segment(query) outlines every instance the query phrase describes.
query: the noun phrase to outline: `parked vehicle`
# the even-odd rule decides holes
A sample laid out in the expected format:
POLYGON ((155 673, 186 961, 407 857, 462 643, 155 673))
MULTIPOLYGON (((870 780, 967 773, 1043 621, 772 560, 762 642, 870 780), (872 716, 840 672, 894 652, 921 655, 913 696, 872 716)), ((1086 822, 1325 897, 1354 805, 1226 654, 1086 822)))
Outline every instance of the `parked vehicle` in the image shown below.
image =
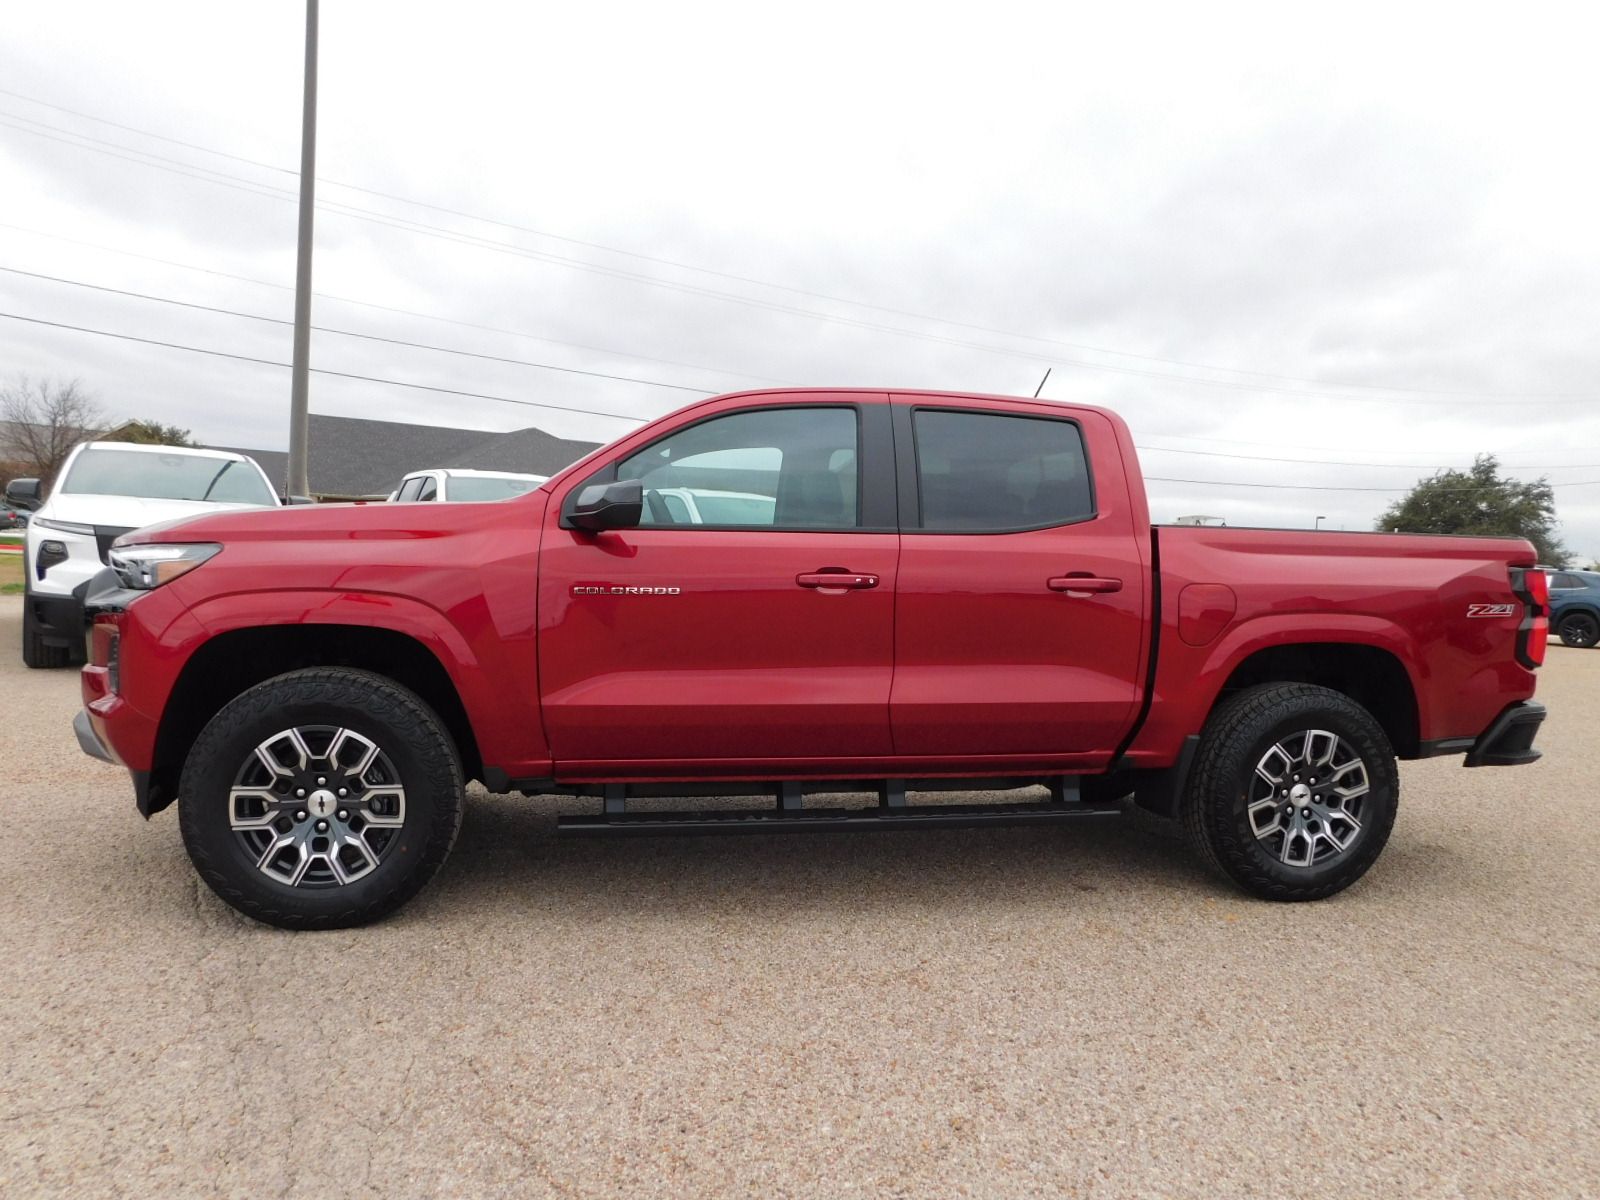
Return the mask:
POLYGON ((9 530, 25 528, 28 523, 30 515, 26 510, 7 506, 0 506, 0 528, 9 530))
POLYGON ((1600 572, 1580 571, 1556 571, 1549 576, 1551 628, 1568 647, 1593 648, 1600 643, 1600 572))
POLYGON ((105 567, 106 553, 115 538, 136 528, 200 514, 279 505, 271 485, 255 460, 238 454, 209 450, 124 443, 88 442, 72 449, 48 498, 42 500, 38 479, 14 479, 6 488, 7 499, 20 505, 39 504, 29 523, 25 546, 25 586, 21 652, 28 668, 58 667, 85 660, 84 596, 90 580, 105 567))
POLYGON ((549 477, 530 474, 448 468, 420 470, 406 475, 388 500, 400 502, 425 502, 498 501, 525 494, 544 482, 549 477))
POLYGON ((599 810, 561 818, 563 834, 887 829, 1095 819, 1121 813, 1121 797, 1180 821, 1197 850, 1249 893, 1282 901, 1324 898, 1360 879, 1387 842, 1399 799, 1397 760, 1457 754, 1469 767, 1529 763, 1544 708, 1531 701, 1547 635, 1545 578, 1525 540, 1151 525, 1131 434, 1113 412, 1045 401, 919 392, 781 391, 717 397, 653 422, 506 504, 220 514, 118 538, 96 614, 77 732, 85 751, 128 766, 141 814, 178 802, 181 833, 198 872, 225 901, 263 922, 305 929, 360 924, 397 908, 435 873, 456 838, 466 778, 496 791, 593 797, 599 810), (651 498, 681 487, 769 498, 765 525, 661 519, 651 498), (631 797, 764 794, 766 807, 706 812, 629 811, 631 797), (1044 798, 989 804, 908 804, 908 791, 1045 787, 1044 798), (820 792, 878 792, 866 809, 807 804, 820 792))

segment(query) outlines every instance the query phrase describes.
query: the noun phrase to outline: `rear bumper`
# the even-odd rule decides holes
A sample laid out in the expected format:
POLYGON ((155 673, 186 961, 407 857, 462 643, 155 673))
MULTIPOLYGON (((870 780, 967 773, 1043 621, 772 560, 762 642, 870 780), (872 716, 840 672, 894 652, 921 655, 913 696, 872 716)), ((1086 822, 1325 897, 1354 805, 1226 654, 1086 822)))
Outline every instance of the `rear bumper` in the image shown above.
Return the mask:
POLYGON ((1464 765, 1468 767, 1521 765, 1537 761, 1542 754, 1532 746, 1537 733, 1546 716, 1546 707, 1533 701, 1522 701, 1508 706, 1475 741, 1466 755, 1464 765))

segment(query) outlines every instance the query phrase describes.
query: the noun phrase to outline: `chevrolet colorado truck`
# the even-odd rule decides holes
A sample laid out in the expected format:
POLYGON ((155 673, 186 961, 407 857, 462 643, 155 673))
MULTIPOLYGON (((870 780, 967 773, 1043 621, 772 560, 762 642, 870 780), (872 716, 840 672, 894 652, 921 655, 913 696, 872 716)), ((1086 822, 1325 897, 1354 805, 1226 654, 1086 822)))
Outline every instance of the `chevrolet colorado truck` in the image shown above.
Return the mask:
POLYGON ((143 529, 118 539, 96 591, 77 733, 86 752, 128 767, 141 814, 178 804, 180 831, 199 874, 226 902, 262 922, 302 929, 358 925, 398 908, 440 868, 457 833, 468 779, 497 792, 583 797, 561 833, 843 831, 1075 821, 1119 814, 1131 803, 1180 822, 1199 853, 1249 893, 1281 901, 1324 898, 1360 879, 1383 849, 1396 815, 1399 759, 1460 754, 1468 767, 1529 763, 1544 708, 1531 700, 1548 633, 1546 580, 1525 540, 1152 525, 1128 426, 1108 410, 1047 401, 923 392, 805 390, 719 396, 645 425, 517 498, 480 505, 397 504, 223 513, 143 529), (666 500, 699 493, 766 497, 726 524, 666 500), (633 797, 757 796, 744 807, 629 808, 633 797), (986 803, 912 802, 937 789, 1004 794, 986 803))

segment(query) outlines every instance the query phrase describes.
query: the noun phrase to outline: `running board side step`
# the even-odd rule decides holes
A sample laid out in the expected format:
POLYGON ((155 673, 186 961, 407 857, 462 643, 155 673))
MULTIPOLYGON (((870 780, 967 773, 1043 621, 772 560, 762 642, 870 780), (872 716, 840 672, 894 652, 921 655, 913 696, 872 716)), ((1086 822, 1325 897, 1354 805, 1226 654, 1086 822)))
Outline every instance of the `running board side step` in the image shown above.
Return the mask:
POLYGON ((888 804, 859 808, 779 808, 732 810, 617 812, 561 816, 556 827, 561 835, 635 835, 824 832, 850 832, 926 828, 962 828, 993 825, 1048 824, 1121 815, 1119 805, 1048 801, 1036 803, 959 805, 918 805, 888 804))

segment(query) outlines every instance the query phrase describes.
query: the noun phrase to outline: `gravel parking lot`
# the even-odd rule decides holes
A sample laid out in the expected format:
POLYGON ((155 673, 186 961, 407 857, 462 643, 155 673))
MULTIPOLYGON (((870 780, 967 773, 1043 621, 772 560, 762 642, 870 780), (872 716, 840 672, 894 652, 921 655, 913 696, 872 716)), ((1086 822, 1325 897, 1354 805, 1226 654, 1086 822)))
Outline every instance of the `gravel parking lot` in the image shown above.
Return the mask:
POLYGON ((80 755, 68 725, 78 702, 75 672, 26 672, 16 659, 20 600, 0 597, 0 1045, 0 1195, 441 1196, 1579 1196, 1600 1194, 1600 972, 1595 765, 1600 744, 1600 653, 1552 648, 1539 695, 1552 709, 1536 767, 1465 772, 1453 760, 1406 765, 1401 813, 1387 853, 1363 884, 1321 905, 1280 906, 1250 901, 1198 869, 1178 844, 1118 822, 1059 829, 787 837, 555 841, 556 801, 473 795, 455 855, 431 888, 393 920, 363 931, 292 935, 249 923, 215 900, 189 870, 172 811, 142 822, 123 773, 80 755))

